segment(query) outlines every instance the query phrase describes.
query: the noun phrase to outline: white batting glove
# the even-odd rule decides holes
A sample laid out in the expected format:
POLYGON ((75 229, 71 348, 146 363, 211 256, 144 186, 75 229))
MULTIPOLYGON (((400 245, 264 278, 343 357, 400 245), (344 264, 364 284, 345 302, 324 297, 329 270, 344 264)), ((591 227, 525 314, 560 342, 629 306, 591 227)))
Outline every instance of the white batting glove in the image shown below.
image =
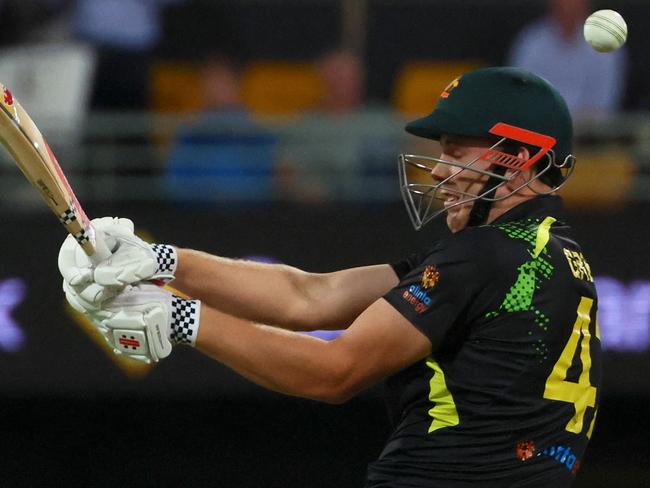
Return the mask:
POLYGON ((171 353, 173 345, 181 344, 194 345, 198 334, 201 301, 195 300, 186 300, 157 286, 147 283, 127 287, 114 298, 107 301, 99 309, 87 310, 72 287, 64 281, 67 301, 77 310, 88 315, 95 326, 112 348, 115 354, 124 354, 133 359, 147 363, 156 362, 166 357, 171 353))
POLYGON ((134 234, 134 226, 132 220, 121 218, 106 217, 92 220, 92 225, 106 237, 113 254, 106 260, 94 267, 88 258, 74 239, 68 236, 60 249, 58 260, 59 269, 65 281, 72 286, 81 299, 97 308, 102 302, 115 296, 126 285, 151 280, 160 280, 167 282, 173 279, 177 264, 177 255, 174 246, 147 243, 134 234))

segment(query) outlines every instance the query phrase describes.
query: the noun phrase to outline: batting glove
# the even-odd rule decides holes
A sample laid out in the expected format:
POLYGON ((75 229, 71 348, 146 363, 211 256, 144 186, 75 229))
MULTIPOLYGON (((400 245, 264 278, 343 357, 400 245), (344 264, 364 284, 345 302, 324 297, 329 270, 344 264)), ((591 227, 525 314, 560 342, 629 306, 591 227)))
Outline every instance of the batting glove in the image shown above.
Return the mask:
POLYGON ((58 260, 59 269, 64 279, 84 301, 97 307, 104 301, 116 296, 125 286, 143 281, 154 280, 168 282, 173 279, 177 264, 177 255, 174 246, 147 243, 134 234, 134 226, 132 220, 121 218, 106 217, 92 221, 93 226, 104 235, 112 254, 108 259, 94 267, 88 258, 72 237, 68 235, 60 250, 58 260))
POLYGON ((170 355, 173 345, 181 344, 194 345, 198 334, 201 302, 197 300, 186 300, 157 286, 147 283, 127 287, 114 298, 107 301, 98 309, 88 310, 70 285, 64 281, 64 288, 68 302, 77 310, 86 314, 116 354, 123 354, 133 359, 147 363, 156 362, 170 355))

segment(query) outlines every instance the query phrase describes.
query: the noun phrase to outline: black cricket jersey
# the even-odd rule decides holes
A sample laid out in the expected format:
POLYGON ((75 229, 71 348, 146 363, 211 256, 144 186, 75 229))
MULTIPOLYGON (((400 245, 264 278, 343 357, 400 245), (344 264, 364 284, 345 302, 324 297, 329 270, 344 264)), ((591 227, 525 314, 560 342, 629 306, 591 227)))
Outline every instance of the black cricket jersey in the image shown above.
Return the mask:
POLYGON ((386 388, 396 413, 394 430, 378 460, 369 466, 367 488, 498 486, 502 487, 569 487, 579 467, 596 419, 601 381, 601 350, 597 320, 597 300, 591 269, 564 220, 560 197, 540 196, 517 206, 488 225, 468 228, 437 241, 429 250, 393 265, 401 283, 383 297, 431 340, 433 355, 407 368, 387 380, 386 388))

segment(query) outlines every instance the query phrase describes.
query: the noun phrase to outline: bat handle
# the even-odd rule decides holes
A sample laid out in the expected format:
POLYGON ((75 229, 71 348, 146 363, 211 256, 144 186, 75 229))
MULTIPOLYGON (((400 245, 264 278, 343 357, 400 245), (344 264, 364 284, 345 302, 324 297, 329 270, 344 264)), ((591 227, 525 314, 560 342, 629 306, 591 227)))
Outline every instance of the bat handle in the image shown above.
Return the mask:
POLYGON ((106 236, 101 230, 94 229, 95 237, 95 252, 91 255, 89 257, 94 266, 104 261, 110 257, 115 246, 115 240, 106 236))

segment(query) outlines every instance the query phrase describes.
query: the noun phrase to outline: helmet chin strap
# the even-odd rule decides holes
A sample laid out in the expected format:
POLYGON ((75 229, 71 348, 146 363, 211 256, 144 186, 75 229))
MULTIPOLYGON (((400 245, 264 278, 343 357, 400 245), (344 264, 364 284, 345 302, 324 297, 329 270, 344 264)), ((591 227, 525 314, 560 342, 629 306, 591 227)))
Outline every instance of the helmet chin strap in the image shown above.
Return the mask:
MULTIPOLYGON (((487 191, 490 191, 481 198, 474 201, 474 204, 470 213, 467 226, 478 226, 486 224, 489 214, 494 202, 486 199, 493 199, 497 188, 504 181, 494 176, 490 176, 479 193, 482 194, 487 191)), ((503 177, 507 169, 506 167, 498 165, 492 165, 488 170, 503 177)))

